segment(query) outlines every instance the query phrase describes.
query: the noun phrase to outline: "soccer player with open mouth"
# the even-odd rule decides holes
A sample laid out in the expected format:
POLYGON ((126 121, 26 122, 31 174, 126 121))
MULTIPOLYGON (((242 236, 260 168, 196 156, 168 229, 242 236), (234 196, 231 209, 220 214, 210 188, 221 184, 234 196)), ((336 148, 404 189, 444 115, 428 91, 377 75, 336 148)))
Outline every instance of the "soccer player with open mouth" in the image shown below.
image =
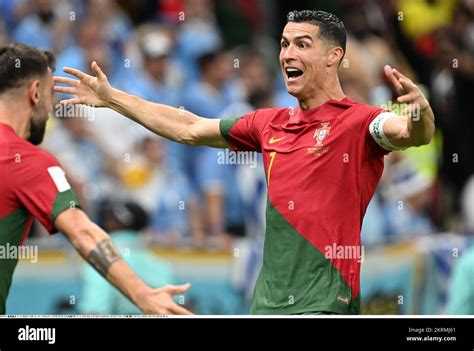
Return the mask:
POLYGON ((64 68, 65 72, 78 78, 55 77, 56 84, 55 91, 75 95, 62 103, 85 104, 111 108, 146 127, 157 134, 174 141, 194 146, 205 145, 212 147, 261 152, 267 177, 268 197, 263 265, 255 288, 251 310, 252 314, 360 314, 360 257, 356 255, 338 255, 339 252, 360 252, 360 231, 364 214, 382 174, 385 155, 391 151, 427 144, 431 141, 435 129, 433 112, 426 98, 414 83, 394 68, 385 66, 385 74, 398 96, 398 102, 410 104, 411 118, 404 119, 389 111, 357 102, 344 94, 338 79, 338 68, 345 54, 346 32, 342 21, 334 15, 321 11, 290 11, 281 37, 280 64, 288 92, 298 100, 298 108, 277 108, 261 109, 238 118, 217 120, 203 118, 175 108, 146 101, 113 88, 97 64, 92 62, 93 77, 73 68, 64 68), (324 253, 327 247, 336 248, 331 256, 324 253))

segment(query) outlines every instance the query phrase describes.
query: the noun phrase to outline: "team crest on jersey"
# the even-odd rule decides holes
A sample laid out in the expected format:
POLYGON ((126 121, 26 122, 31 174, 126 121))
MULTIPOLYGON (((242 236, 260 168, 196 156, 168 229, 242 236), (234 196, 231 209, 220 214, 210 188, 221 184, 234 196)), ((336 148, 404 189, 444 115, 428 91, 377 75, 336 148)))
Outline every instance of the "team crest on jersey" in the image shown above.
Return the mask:
POLYGON ((325 153, 329 151, 329 147, 324 146, 324 140, 330 135, 330 131, 331 127, 329 126, 329 122, 325 122, 323 123, 322 123, 320 128, 316 129, 314 134, 313 137, 315 139, 316 143, 313 147, 309 148, 308 147, 308 152, 317 156, 320 156, 325 153))

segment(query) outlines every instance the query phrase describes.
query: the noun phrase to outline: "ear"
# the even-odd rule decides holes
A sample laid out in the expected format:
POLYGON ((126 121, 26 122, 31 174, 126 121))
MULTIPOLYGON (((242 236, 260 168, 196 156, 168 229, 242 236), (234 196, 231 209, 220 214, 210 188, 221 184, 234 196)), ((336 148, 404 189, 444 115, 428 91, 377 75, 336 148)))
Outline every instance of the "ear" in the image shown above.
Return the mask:
POLYGON ((37 106, 39 103, 41 94, 40 87, 40 82, 39 80, 35 80, 31 82, 31 83, 28 90, 28 95, 31 102, 34 106, 37 106))
POLYGON ((330 49, 327 62, 327 66, 330 66, 339 65, 339 63, 344 55, 344 52, 342 48, 340 47, 334 47, 330 49))

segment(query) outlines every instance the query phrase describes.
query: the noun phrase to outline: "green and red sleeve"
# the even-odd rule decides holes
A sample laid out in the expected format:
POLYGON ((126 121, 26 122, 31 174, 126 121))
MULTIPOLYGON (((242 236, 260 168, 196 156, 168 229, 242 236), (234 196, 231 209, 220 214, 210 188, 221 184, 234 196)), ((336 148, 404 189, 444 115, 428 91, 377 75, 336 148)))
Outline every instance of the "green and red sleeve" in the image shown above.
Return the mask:
POLYGON ((220 130, 221 134, 226 140, 234 151, 254 151, 261 152, 260 132, 261 122, 258 118, 259 114, 258 109, 257 111, 247 114, 242 117, 224 119, 220 120, 220 130))
POLYGON ((16 196, 20 202, 32 216, 38 219, 43 226, 47 229, 49 233, 56 233, 54 223, 59 214, 65 210, 79 206, 77 199, 66 178, 65 173, 56 159, 45 151, 41 150, 33 157, 29 157, 15 165, 11 167, 13 177, 11 178, 13 188, 16 196))

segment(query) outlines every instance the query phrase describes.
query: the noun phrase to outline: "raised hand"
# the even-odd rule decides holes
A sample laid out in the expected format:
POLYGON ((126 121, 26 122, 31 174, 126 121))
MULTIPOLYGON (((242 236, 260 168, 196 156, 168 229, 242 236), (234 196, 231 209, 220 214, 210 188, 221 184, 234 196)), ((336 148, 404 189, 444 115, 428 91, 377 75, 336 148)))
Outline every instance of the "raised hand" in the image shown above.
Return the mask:
POLYGON ((417 85, 415 84, 408 78, 402 74, 396 69, 388 65, 385 65, 384 70, 385 74, 389 80, 390 83, 398 95, 397 101, 400 103, 405 103, 413 106, 421 111, 423 111, 429 108, 429 103, 417 85))
POLYGON ((56 83, 65 84, 68 86, 54 85, 54 91, 74 95, 75 97, 61 101, 60 104, 82 104, 91 105, 95 107, 104 107, 108 106, 113 90, 106 76, 95 61, 90 65, 95 76, 89 75, 77 69, 66 67, 62 70, 78 79, 55 76, 53 81, 56 83))

